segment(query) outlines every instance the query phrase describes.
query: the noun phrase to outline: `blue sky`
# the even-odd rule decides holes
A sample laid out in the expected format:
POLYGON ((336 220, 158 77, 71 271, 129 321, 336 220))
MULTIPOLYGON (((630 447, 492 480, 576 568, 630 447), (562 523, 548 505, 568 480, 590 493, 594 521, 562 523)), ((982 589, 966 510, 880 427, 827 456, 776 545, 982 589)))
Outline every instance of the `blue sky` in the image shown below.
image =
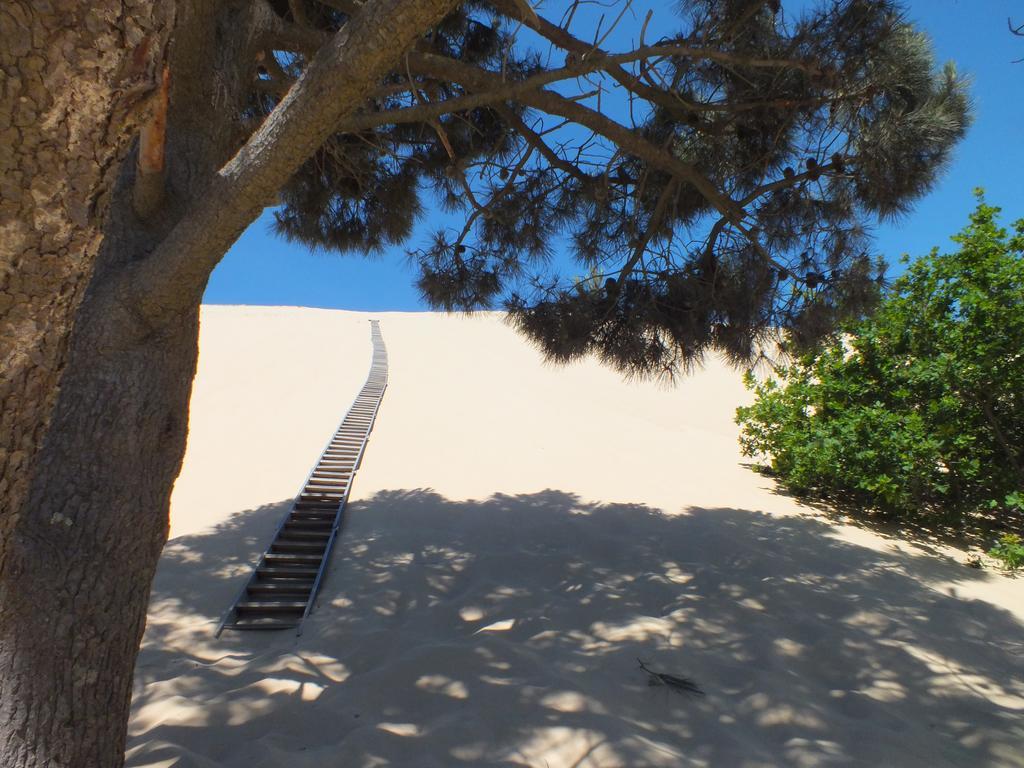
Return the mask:
MULTIPOLYGON (((940 61, 954 60, 961 71, 971 76, 976 121, 935 190, 918 203, 913 213, 899 221, 876 226, 878 249, 892 263, 903 253, 919 255, 936 245, 945 248, 951 235, 961 228, 974 205, 973 188, 984 186, 989 202, 1002 207, 1007 221, 1024 216, 1024 64, 1010 63, 1024 56, 1024 39, 1011 36, 1007 29, 1007 17, 1024 23, 1024 3, 1019 0, 916 0, 906 3, 910 18, 931 35, 940 61)), ((227 304, 290 305, 372 311, 426 309, 413 285, 415 273, 401 247, 375 259, 314 252, 276 237, 271 230, 272 215, 267 211, 240 238, 213 273, 204 298, 206 303, 227 304)), ((432 228, 429 214, 423 232, 432 228)), ((804 3, 783 2, 786 8, 804 3)))

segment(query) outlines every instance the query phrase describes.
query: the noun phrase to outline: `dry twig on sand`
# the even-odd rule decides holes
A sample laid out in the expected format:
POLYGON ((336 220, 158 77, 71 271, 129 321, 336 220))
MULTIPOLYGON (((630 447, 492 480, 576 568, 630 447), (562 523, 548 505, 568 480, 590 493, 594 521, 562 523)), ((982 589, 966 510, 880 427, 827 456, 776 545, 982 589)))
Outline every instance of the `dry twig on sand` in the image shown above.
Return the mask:
POLYGON ((655 672, 647 667, 641 659, 637 658, 638 663, 640 667, 648 676, 648 684, 652 686, 657 685, 665 685, 672 689, 681 693, 690 693, 702 696, 706 694, 697 686, 695 682, 689 679, 676 676, 671 674, 655 672))

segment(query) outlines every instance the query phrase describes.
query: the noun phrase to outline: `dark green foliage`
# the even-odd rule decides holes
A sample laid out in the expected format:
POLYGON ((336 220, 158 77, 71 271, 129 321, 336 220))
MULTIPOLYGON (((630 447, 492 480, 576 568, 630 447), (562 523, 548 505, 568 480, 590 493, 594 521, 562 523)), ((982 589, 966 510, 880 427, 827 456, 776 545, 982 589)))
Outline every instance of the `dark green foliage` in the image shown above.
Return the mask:
MULTIPOLYGON (((305 163, 281 193, 282 208, 276 213, 276 229, 283 236, 310 246, 346 252, 375 253, 406 242, 424 211, 420 196, 424 185, 432 186, 442 205, 450 210, 462 210, 464 203, 459 167, 488 152, 504 159, 513 148, 507 143, 507 128, 492 108, 479 108, 445 115, 437 120, 438 129, 422 123, 402 123, 354 134, 336 134, 305 163), (439 133, 444 132, 445 142, 439 140, 439 133)), ((509 39, 494 20, 488 23, 472 17, 484 7, 479 3, 468 3, 444 19, 425 45, 426 50, 486 68, 502 67, 501 54, 510 47, 509 39)), ((417 94, 401 85, 409 79, 406 73, 395 73, 382 87, 382 95, 375 100, 372 110, 383 112, 421 101, 439 101, 462 93, 451 84, 435 80, 417 80, 417 94)), ((306 2, 307 13, 324 31, 334 31, 344 23, 346 15, 315 2, 306 2)), ((275 54, 274 63, 295 78, 302 72, 303 61, 275 54)), ((529 61, 515 59, 504 64, 513 77, 529 70, 529 61)), ((268 97, 253 109, 254 117, 270 113, 278 100, 268 97)))
POLYGON ((363 137, 338 136, 322 147, 281 193, 282 209, 276 214, 277 230, 290 239, 312 246, 345 251, 360 250, 366 253, 379 252, 387 246, 401 244, 410 236, 415 222, 422 212, 417 180, 418 172, 411 160, 397 161, 376 151, 363 137))
POLYGON ((987 553, 1001 562, 1006 569, 1013 570, 1024 566, 1024 540, 1017 534, 1008 533, 1001 536, 998 542, 987 553))
MULTIPOLYGON (((411 254, 422 270, 419 287, 430 305, 454 311, 505 305, 514 324, 554 360, 593 354, 632 376, 673 375, 716 347, 738 363, 749 361, 766 337, 782 329, 800 348, 810 348, 845 319, 863 316, 876 302, 883 278, 866 229, 872 220, 901 213, 930 188, 970 121, 964 83, 950 66, 938 71, 927 39, 904 22, 894 0, 828 0, 796 17, 779 3, 742 0, 687 0, 679 5, 684 29, 646 44, 688 49, 594 68, 583 77, 568 70, 544 83, 544 92, 587 111, 567 117, 560 104, 532 100, 527 92, 420 121, 395 116, 601 58, 592 48, 594 30, 536 26, 529 35, 486 3, 465 3, 420 43, 419 50, 455 65, 445 70, 417 70, 417 60, 390 76, 361 114, 381 117, 375 128, 336 136, 298 171, 283 193, 278 231, 314 247, 370 253, 407 240, 429 196, 448 212, 465 214, 465 227, 442 230, 411 254), (557 250, 570 252, 587 280, 552 274, 549 256, 557 250), (594 117, 615 120, 629 138, 606 130, 594 117), (584 50, 573 48, 573 31, 584 50)), ((277 103, 272 83, 301 73, 302 58, 275 53, 266 60, 265 80, 249 111, 257 119, 277 103)), ((314 0, 302 0, 310 22, 329 32, 346 17, 314 0)))
POLYGON ((895 282, 873 317, 846 328, 847 333, 813 354, 804 355, 777 371, 777 378, 759 384, 748 374, 748 384, 757 396, 753 405, 738 409, 737 420, 742 427, 741 444, 745 455, 765 457, 782 482, 795 491, 845 500, 911 519, 938 513, 954 520, 979 509, 1014 510, 1024 496, 1024 220, 1016 222, 1013 236, 997 225, 997 210, 980 201, 969 226, 954 238, 960 249, 944 256, 937 252, 908 264, 906 273, 895 282))

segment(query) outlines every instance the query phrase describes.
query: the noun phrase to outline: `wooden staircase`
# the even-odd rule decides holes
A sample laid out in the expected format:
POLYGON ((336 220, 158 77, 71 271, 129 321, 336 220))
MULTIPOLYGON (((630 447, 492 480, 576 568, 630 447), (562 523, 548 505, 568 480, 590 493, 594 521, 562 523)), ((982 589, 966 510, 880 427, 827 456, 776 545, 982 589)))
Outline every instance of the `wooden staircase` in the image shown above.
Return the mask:
POLYGON ((377 320, 371 321, 373 356, 369 376, 361 391, 300 490, 289 512, 279 526, 270 545, 217 628, 216 637, 225 629, 241 630, 301 628, 301 623, 311 611, 337 536, 354 474, 358 468, 387 384, 387 353, 377 320))

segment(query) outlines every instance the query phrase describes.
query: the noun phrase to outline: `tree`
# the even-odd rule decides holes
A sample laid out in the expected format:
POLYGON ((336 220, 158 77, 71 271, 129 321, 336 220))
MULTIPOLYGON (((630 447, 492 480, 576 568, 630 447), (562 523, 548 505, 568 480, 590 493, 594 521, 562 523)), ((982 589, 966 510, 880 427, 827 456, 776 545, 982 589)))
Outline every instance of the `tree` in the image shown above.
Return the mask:
POLYGON ((780 369, 777 379, 758 384, 748 379, 757 396, 754 405, 738 409, 745 454, 766 456, 783 483, 797 491, 850 501, 911 521, 934 517, 961 524, 971 512, 1024 508, 1024 301, 1024 218, 1016 223, 1012 237, 996 223, 999 210, 986 204, 979 194, 979 203, 966 228, 953 239, 960 249, 948 254, 932 253, 909 264, 882 302, 874 316, 847 328, 848 334, 780 369))
POLYGON ((505 300, 519 326, 558 360, 593 352, 638 375, 684 367, 714 346, 743 359, 769 327, 786 327, 808 342, 846 314, 863 312, 877 291, 865 222, 902 211, 931 184, 968 122, 964 85, 950 66, 936 73, 926 38, 905 24, 890 0, 840 0, 791 18, 772 0, 695 0, 683 4, 684 32, 653 38, 645 18, 632 48, 605 50, 610 24, 586 19, 586 4, 570 4, 557 25, 537 14, 522 0, 372 0, 193 0, 176 4, 104 1, 83 5, 8 3, 0 10, 2 241, 0 319, 3 329, 0 511, 0 762, 6 766, 110 766, 120 762, 133 662, 143 627, 149 582, 167 532, 167 502, 184 448, 188 394, 195 364, 199 300, 210 272, 239 233, 268 205, 280 203, 279 228, 289 238, 342 250, 372 251, 407 239, 429 193, 468 218, 460 233, 441 232, 419 252, 422 291, 440 307, 468 308, 505 300), (543 267, 548 253, 563 245, 575 252, 590 278, 566 284, 543 267))

